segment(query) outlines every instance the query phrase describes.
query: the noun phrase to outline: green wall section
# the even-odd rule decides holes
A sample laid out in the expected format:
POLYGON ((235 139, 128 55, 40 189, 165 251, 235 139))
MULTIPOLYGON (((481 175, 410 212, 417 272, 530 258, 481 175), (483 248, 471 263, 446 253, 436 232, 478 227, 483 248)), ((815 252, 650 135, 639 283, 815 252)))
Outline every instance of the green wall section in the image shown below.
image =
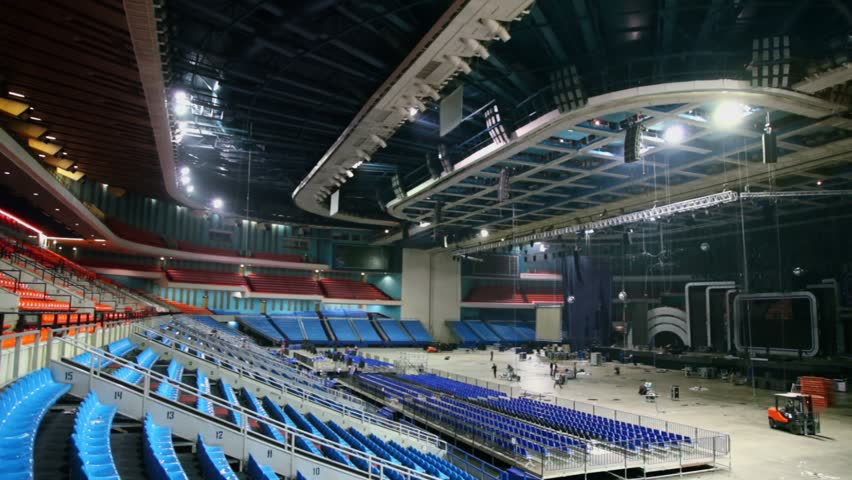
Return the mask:
MULTIPOLYGON (((243 252, 265 252, 307 255, 309 260, 332 265, 334 244, 365 244, 371 232, 357 229, 332 229, 250 221, 228 217, 213 213, 197 212, 170 201, 155 199, 130 192, 120 197, 111 193, 107 187, 99 183, 82 181, 78 182, 63 182, 80 201, 92 204, 109 217, 114 217, 132 226, 162 235, 172 248, 179 241, 201 245, 233 249, 243 252), (225 240, 211 240, 210 231, 225 233, 225 240)), ((398 267, 393 250, 388 248, 389 264, 398 267)))

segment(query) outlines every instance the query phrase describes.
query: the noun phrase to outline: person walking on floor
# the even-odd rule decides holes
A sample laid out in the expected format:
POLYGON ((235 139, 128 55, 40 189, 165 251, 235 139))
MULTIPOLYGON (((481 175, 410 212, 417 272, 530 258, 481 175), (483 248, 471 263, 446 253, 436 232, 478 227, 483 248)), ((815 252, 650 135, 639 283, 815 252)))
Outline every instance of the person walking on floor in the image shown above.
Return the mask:
POLYGON ((493 377, 496 378, 497 367, 496 363, 493 363, 491 368, 493 373, 493 377))
POLYGON ((558 386, 561 390, 563 385, 562 380, 562 374, 557 370, 555 371, 554 378, 554 389, 558 386))
POLYGON ((493 349, 490 353, 490 361, 492 361, 493 363, 494 358, 494 354, 493 349))

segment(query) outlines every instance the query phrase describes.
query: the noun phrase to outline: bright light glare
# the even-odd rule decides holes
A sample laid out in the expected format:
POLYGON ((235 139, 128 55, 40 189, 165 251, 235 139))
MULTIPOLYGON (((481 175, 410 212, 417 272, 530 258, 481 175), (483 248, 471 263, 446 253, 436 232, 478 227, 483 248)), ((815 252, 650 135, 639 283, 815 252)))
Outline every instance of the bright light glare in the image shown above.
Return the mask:
POLYGON ((8 93, 9 95, 21 98, 26 98, 25 95, 14 91, 8 91, 8 93))
POLYGON ((188 185, 186 186, 186 190, 188 193, 192 193, 194 190, 194 186, 192 185, 188 185))
POLYGON ((212 200, 212 204, 213 208, 218 209, 222 208, 224 204, 223 200, 220 198, 215 198, 212 200))
POLYGON ((185 166, 180 169, 180 173, 182 176, 186 176, 190 174, 190 168, 186 166, 185 166))
POLYGON ((431 224, 431 222, 425 221, 421 221, 419 224, 420 227, 423 228, 429 227, 431 224))
POLYGON ((415 107, 410 107, 408 111, 410 117, 413 118, 417 115, 418 111, 419 110, 415 107))
POLYGON ((686 133, 684 127, 680 125, 673 125, 665 130, 663 134, 663 139, 668 143, 675 144, 679 144, 685 139, 686 133))
POLYGON ((489 232, 488 230, 483 228, 480 232, 480 236, 483 238, 487 238, 489 236, 489 232))
POLYGON ((174 109, 176 114, 180 116, 185 114, 189 112, 190 101, 188 96, 186 92, 182 91, 178 91, 174 93, 174 109))
POLYGON ((182 176, 180 179, 181 184, 185 186, 189 184, 191 180, 189 176, 182 176))
POLYGON ((734 102, 721 102, 713 113, 712 118, 717 125, 723 128, 728 128, 737 125, 743 118, 745 111, 744 105, 734 102))

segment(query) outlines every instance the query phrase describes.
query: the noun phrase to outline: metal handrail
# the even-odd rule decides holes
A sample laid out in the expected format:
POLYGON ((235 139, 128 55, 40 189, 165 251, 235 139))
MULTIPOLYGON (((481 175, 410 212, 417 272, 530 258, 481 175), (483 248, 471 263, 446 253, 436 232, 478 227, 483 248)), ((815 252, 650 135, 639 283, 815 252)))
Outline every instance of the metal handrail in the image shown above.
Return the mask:
MULTIPOLYGON (((198 345, 189 345, 195 350, 204 353, 205 357, 209 356, 234 364, 238 367, 255 373, 253 379, 263 381, 263 376, 280 378, 284 382, 280 382, 288 393, 333 410, 350 417, 357 418, 364 422, 396 431, 401 434, 407 435, 429 443, 437 444, 441 442, 437 436, 415 427, 411 427, 398 422, 391 421, 368 411, 363 400, 346 395, 346 397, 356 400, 352 403, 359 403, 364 405, 360 410, 343 404, 339 400, 332 397, 326 397, 323 393, 305 391, 300 385, 287 384, 292 379, 282 378, 268 371, 260 372, 252 365, 247 363, 236 357, 239 363, 230 358, 224 360, 219 352, 215 352, 198 345), (264 375, 256 375, 260 373, 264 375)), ((170 338, 175 344, 179 342, 186 344, 185 339, 168 335, 146 328, 141 328, 141 332, 148 332, 170 338)), ((275 359, 278 364, 286 368, 291 367, 275 359)), ((140 333, 140 327, 134 328, 135 333, 140 333)), ((333 391, 336 395, 341 392, 333 391)), ((146 339, 151 337, 146 335, 146 339)))
MULTIPOLYGON (((340 451, 344 456, 360 458, 368 462, 371 467, 379 467, 381 471, 394 470, 408 479, 439 480, 432 476, 376 456, 366 454, 349 446, 334 442, 326 438, 288 425, 277 420, 270 416, 263 416, 239 404, 233 404, 214 395, 205 393, 196 388, 149 369, 100 349, 93 348, 69 338, 60 338, 61 341, 90 354, 90 361, 88 365, 78 364, 93 377, 99 377, 115 383, 117 379, 100 369, 94 368, 95 358, 105 358, 111 362, 142 374, 142 395, 145 400, 159 400, 164 398, 151 389, 151 381, 170 384, 180 392, 200 398, 205 398, 214 406, 240 413, 241 423, 237 425, 230 422, 222 428, 238 429, 242 436, 250 432, 250 420, 260 423, 266 423, 284 432, 286 438, 302 437, 319 446, 325 446, 340 451)), ((311 452, 300 449, 293 442, 289 446, 292 453, 298 452, 314 456, 311 452)), ((323 460, 347 469, 353 468, 327 457, 322 456, 323 460)), ((210 415, 195 408, 187 413, 201 417, 210 417, 210 415)), ((264 441, 279 443, 272 439, 264 436, 264 441)), ((442 449, 446 451, 446 443, 442 449)), ((440 444, 434 446, 441 448, 440 444)))

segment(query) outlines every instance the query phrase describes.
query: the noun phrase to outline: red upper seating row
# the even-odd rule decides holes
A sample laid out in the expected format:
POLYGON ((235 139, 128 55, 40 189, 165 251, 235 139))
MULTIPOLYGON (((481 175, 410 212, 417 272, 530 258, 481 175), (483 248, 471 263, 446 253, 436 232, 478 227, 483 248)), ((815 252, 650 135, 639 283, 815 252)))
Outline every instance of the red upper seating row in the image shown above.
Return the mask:
POLYGON ((246 286, 245 278, 237 272, 220 272, 204 270, 179 269, 167 269, 166 274, 170 281, 182 283, 209 284, 231 286, 246 286))
POLYGON ((321 288, 326 292, 326 296, 332 298, 360 299, 361 300, 389 300, 393 299, 377 287, 372 284, 356 280, 339 278, 323 278, 320 281, 321 288))
POLYGON ((167 248, 167 245, 162 236, 158 234, 136 227, 113 217, 107 217, 105 223, 114 233, 120 237, 137 242, 158 247, 167 248))
POLYGON ((515 290, 513 286, 482 286, 471 289, 465 300, 467 302, 490 303, 562 303, 564 299, 564 294, 555 292, 523 292, 515 290))
POLYGON ((160 300, 178 309, 183 313, 193 315, 210 315, 213 313, 211 311, 205 308, 192 305, 175 301, 162 297, 160 297, 160 300))
POLYGON ((314 295, 322 296, 322 291, 318 283, 311 276, 293 276, 250 273, 246 278, 251 289, 256 292, 265 293, 287 294, 314 295))
POLYGON ((79 263, 87 267, 120 269, 136 271, 155 272, 161 271, 161 268, 155 264, 147 264, 131 262, 114 261, 109 259, 101 258, 85 257, 79 260, 79 263))

